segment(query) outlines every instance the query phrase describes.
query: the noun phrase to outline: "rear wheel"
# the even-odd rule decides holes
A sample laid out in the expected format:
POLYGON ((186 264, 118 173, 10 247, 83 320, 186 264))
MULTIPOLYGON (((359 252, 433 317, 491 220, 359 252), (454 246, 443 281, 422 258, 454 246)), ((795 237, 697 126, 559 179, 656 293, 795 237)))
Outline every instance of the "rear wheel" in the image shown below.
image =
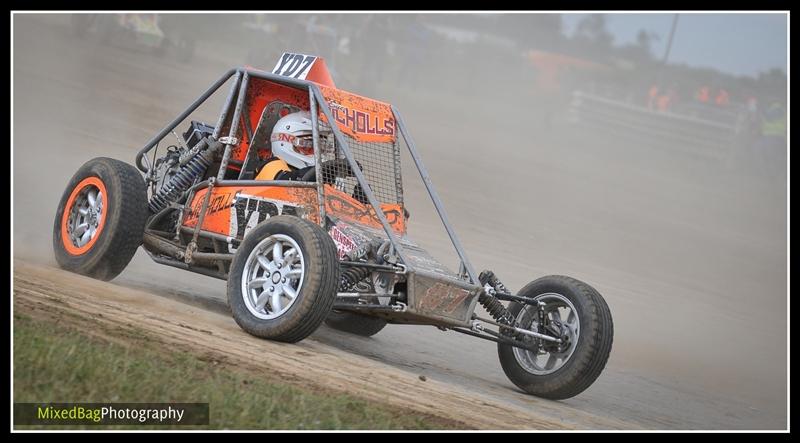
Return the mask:
POLYGON ((329 314, 336 296, 339 279, 339 267, 336 246, 324 230, 312 222, 292 216, 275 216, 264 221, 249 232, 236 252, 230 269, 227 289, 229 305, 237 324, 250 334, 260 337, 285 342, 298 342, 314 332, 329 314))
POLYGON ((67 270, 103 280, 112 280, 126 267, 141 244, 145 225, 148 216, 146 186, 139 172, 132 166, 118 160, 107 158, 96 158, 84 164, 71 179, 59 203, 54 221, 53 238, 54 253, 59 266, 67 270))
POLYGON ((387 325, 387 321, 383 319, 349 312, 339 311, 334 311, 330 313, 325 322, 328 326, 341 331, 367 337, 372 336, 378 333, 387 325))
POLYGON ((548 276, 536 280, 525 286, 518 295, 543 303, 543 316, 539 315, 537 305, 510 303, 509 311, 515 317, 520 328, 559 337, 563 342, 555 343, 527 336, 523 338, 539 349, 534 351, 503 344, 498 344, 498 353, 503 370, 512 382, 527 393, 550 399, 565 399, 575 396, 590 386, 602 372, 610 354, 613 338, 613 324, 609 308, 598 292, 587 284, 572 278, 563 276, 548 276))

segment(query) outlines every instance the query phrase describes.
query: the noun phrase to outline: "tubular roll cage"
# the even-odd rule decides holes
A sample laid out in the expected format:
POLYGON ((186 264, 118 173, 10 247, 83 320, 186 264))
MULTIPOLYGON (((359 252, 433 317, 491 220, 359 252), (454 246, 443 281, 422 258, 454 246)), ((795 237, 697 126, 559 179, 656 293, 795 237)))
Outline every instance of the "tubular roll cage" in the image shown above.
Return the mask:
MULTIPOLYGON (((318 117, 317 105, 328 121, 338 147, 344 155, 371 206, 402 263, 409 272, 426 274, 425 270, 413 269, 396 234, 380 209, 380 204, 361 170, 358 166, 345 138, 335 121, 329 106, 316 83, 277 75, 268 72, 240 67, 229 70, 187 108, 157 134, 137 153, 135 164, 141 172, 150 173, 151 165, 144 165, 143 161, 151 150, 231 78, 235 77, 213 132, 213 138, 224 143, 225 148, 218 177, 201 182, 189 189, 193 192, 208 186, 240 184, 245 185, 303 187, 316 187, 318 196, 319 222, 323 229, 326 221, 322 177, 320 166, 321 148, 319 144, 318 117), (258 78, 297 89, 308 90, 313 129, 312 139, 316 161, 316 183, 269 180, 223 180, 233 147, 238 143, 239 120, 245 107, 246 93, 250 78, 258 78), (229 132, 226 137, 219 137, 235 96, 236 100, 229 132)), ((440 219, 460 260, 458 276, 473 285, 480 286, 478 277, 450 223, 441 201, 433 186, 429 175, 421 160, 413 140, 409 134, 402 117, 396 107, 392 105, 391 109, 397 126, 437 212, 440 219)), ((217 277, 225 275, 193 268, 197 271, 217 277)), ((153 259, 164 264, 176 264, 157 257, 153 259)), ((202 223, 198 222, 195 232, 195 239, 202 223)), ((195 253, 199 256, 221 254, 209 254, 195 253)), ((245 159, 246 164, 250 158, 249 153, 245 159)), ((246 123, 245 130, 249 132, 250 128, 246 123)), ((227 240, 217 235, 219 240, 227 240)), ((208 259, 221 259, 209 256, 208 259)))

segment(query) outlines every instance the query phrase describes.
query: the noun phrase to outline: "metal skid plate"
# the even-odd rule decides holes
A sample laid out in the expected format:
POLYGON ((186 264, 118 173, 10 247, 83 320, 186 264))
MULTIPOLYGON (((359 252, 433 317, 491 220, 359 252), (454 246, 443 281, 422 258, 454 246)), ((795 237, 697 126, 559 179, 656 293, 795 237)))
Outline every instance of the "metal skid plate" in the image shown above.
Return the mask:
POLYGON ((446 277, 440 274, 432 273, 417 270, 410 273, 408 279, 408 314, 429 318, 443 324, 469 327, 471 319, 481 288, 461 280, 446 277))
MULTIPOLYGON (((481 288, 459 279, 456 274, 448 269, 424 250, 404 236, 399 239, 404 251, 404 262, 410 270, 406 276, 407 303, 408 309, 402 312, 384 312, 384 316, 393 321, 409 323, 464 326, 469 327, 472 314, 481 288)), ((379 229, 329 217, 328 231, 339 252, 340 260, 358 260, 364 257, 370 249, 374 249, 383 242, 388 241, 385 233, 379 229)))

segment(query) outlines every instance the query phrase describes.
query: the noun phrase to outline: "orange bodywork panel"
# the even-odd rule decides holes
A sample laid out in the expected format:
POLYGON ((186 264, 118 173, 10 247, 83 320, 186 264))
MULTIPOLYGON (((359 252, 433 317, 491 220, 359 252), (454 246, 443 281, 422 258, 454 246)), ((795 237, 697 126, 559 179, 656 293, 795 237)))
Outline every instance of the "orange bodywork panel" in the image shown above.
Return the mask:
MULTIPOLYGON (((391 105, 342 90, 319 85, 322 94, 329 106, 333 117, 342 132, 360 141, 369 142, 394 142, 396 138, 396 125, 391 107, 391 105)), ((320 119, 326 121, 324 114, 320 112, 320 119)))
MULTIPOLYGON (((326 213, 343 220, 376 228, 382 229, 381 223, 371 205, 366 205, 360 202, 351 196, 339 190, 328 184, 324 184, 325 206, 326 213)), ((405 234, 406 230, 405 219, 402 206, 398 204, 381 204, 381 209, 386 217, 388 222, 395 232, 401 234, 405 234)))
MULTIPOLYGON (((213 187, 208 208, 202 226, 202 230, 232 237, 242 237, 242 229, 273 215, 288 213, 319 223, 319 202, 316 188, 261 186, 226 186, 213 187)), ((323 61, 319 58, 307 78, 318 85, 337 125, 345 135, 359 142, 394 143, 397 139, 397 130, 391 105, 336 88, 323 61)), ((305 110, 309 110, 309 91, 286 86, 264 79, 250 77, 244 104, 246 120, 255 133, 262 118, 262 114, 269 104, 277 101, 305 110)), ((378 229, 382 227, 374 209, 330 185, 324 185, 325 212, 333 217, 378 229)), ((197 191, 187 206, 182 222, 183 226, 195 228, 208 188, 197 191)), ((403 207, 399 204, 382 204, 381 208, 392 228, 400 234, 405 234, 406 228, 403 207)), ((251 142, 240 120, 238 134, 241 141, 231 149, 231 161, 242 163, 246 158, 251 142)), ((267 142, 265 146, 256 146, 260 159, 271 157, 271 148, 267 142)), ((272 179, 276 171, 265 166, 266 171, 259 171, 259 178, 272 179)), ((231 122, 226 122, 220 133, 229 133, 231 122)), ((319 112, 320 120, 326 120, 323 112, 319 112)), ((238 166, 231 164, 229 168, 239 170, 238 166)))
MULTIPOLYGON (((294 215, 304 217, 318 224, 319 218, 317 192, 316 188, 300 188, 269 186, 218 186, 213 188, 206 214, 201 229, 231 237, 237 237, 236 220, 232 220, 232 213, 231 208, 236 202, 237 196, 242 195, 267 200, 281 205, 276 205, 276 213, 285 214, 286 205, 300 209, 300 211, 292 211, 294 215)), ((197 192, 189 205, 183 219, 182 226, 196 227, 199 215, 208 187, 197 192)))
MULTIPOLYGON (((265 108, 270 102, 279 101, 305 110, 309 110, 309 96, 307 92, 262 79, 254 78, 249 79, 249 84, 246 95, 245 108, 247 110, 250 128, 255 131, 265 108)), ((251 142, 247 137, 247 132, 241 125, 238 132, 241 141, 231 149, 231 159, 240 162, 244 162, 251 142)), ((268 145, 255 147, 262 152, 260 156, 265 159, 271 155, 271 147, 268 145)), ((220 133, 227 134, 230 128, 227 124, 220 133)), ((229 166, 233 169, 239 168, 229 166)))
MULTIPOLYGON (((235 213, 231 209, 242 196, 242 205, 245 199, 264 200, 270 207, 256 210, 265 211, 261 219, 268 215, 289 214, 304 218, 319 224, 318 197, 316 188, 302 188, 267 186, 218 186, 213 188, 206 215, 203 221, 202 230, 232 237, 241 237, 240 233, 247 221, 232 219, 235 213)), ((363 204, 351 196, 329 185, 325 185, 325 210, 328 215, 350 222, 380 229, 382 228, 380 221, 371 206, 363 204)), ((188 206, 181 224, 187 227, 196 227, 208 187, 198 191, 188 206)), ((399 234, 405 234, 406 228, 402 205, 396 204, 382 204, 381 208, 392 228, 399 234)))
POLYGON ((312 81, 318 84, 334 88, 336 87, 325 61, 322 57, 317 57, 313 65, 307 75, 306 80, 312 81))
MULTIPOLYGON (((394 142, 396 138, 396 125, 390 104, 385 103, 322 84, 318 85, 330 108, 334 119, 342 132, 361 142, 394 142)), ((262 79, 251 78, 247 92, 245 107, 247 109, 250 128, 255 132, 265 106, 274 101, 279 101, 309 111, 309 97, 308 92, 262 79)), ((245 160, 251 142, 247 137, 245 129, 239 125, 240 143, 231 149, 231 159, 240 163, 245 160)), ((264 146, 256 146, 261 158, 268 158, 271 154, 271 148, 268 144, 264 146)), ((226 134, 230 128, 227 124, 221 132, 226 134)), ((320 112, 320 119, 326 121, 324 114, 320 112)), ((231 169, 239 170, 235 165, 229 165, 231 169)))

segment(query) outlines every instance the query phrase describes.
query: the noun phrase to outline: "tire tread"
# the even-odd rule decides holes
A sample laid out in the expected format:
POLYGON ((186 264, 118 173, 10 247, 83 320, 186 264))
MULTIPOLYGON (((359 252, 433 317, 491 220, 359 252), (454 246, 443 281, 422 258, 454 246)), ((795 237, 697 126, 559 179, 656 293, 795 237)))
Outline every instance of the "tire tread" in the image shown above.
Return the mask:
POLYGON ((145 225, 149 215, 147 207, 147 192, 145 183, 139 171, 129 164, 112 158, 99 157, 86 162, 71 179, 61 198, 54 222, 53 243, 56 260, 62 268, 98 279, 108 281, 120 274, 132 259, 142 242, 145 225), (87 252, 79 256, 71 256, 62 246, 60 233, 63 211, 69 210, 65 206, 70 194, 80 181, 89 176, 99 176, 104 183, 109 194, 116 192, 119 198, 106 196, 109 201, 113 198, 116 203, 115 207, 111 207, 106 216, 106 224, 97 243, 87 252))
MULTIPOLYGON (((581 323, 581 329, 591 328, 588 335, 581 334, 581 340, 588 340, 588 347, 578 355, 572 354, 577 360, 567 362, 568 368, 558 377, 552 377, 557 373, 539 376, 525 372, 514 359, 511 346, 498 344, 498 351, 504 372, 515 385, 527 392, 540 397, 557 400, 574 397, 592 385, 602 372, 608 360, 613 342, 613 322, 609 308, 599 292, 589 285, 572 277, 560 275, 551 275, 533 281, 520 290, 521 295, 533 290, 536 286, 544 284, 557 285, 570 289, 589 303, 580 303, 583 307, 591 310, 588 315, 593 321, 588 325, 581 323)), ((511 311, 516 314, 522 306, 512 302, 511 311)))

